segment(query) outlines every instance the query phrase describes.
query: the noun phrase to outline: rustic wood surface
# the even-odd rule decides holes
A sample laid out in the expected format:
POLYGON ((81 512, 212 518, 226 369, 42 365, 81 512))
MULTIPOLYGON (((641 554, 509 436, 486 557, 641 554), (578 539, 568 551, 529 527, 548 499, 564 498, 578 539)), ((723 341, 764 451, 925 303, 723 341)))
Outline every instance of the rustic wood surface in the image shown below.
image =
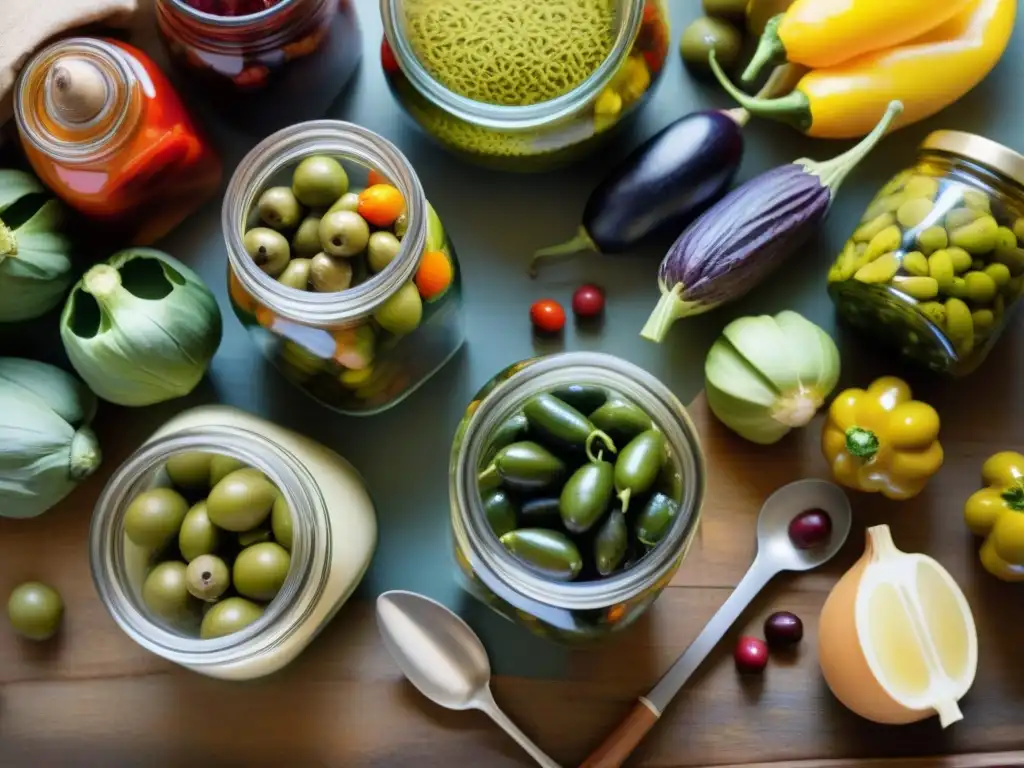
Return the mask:
MULTIPOLYGON (((1024 585, 1005 585, 986 574, 976 562, 976 545, 961 523, 962 502, 977 486, 980 463, 995 449, 1021 447, 1021 368, 994 359, 968 381, 950 383, 921 378, 922 390, 942 415, 946 465, 921 498, 901 504, 855 493, 855 531, 838 558, 823 571, 776 579, 696 674, 627 764, 655 768, 719 765, 836 768, 840 766, 978 768, 1024 764, 1024 609, 1024 585), (816 616, 833 581, 860 555, 864 525, 888 522, 901 549, 928 552, 947 567, 969 596, 980 634, 980 662, 976 684, 962 703, 966 719, 943 732, 935 719, 900 728, 872 725, 847 712, 828 692, 816 665, 816 616), (741 631, 757 632, 766 614, 790 609, 804 618, 807 637, 794 658, 774 659, 762 678, 740 679, 730 660, 730 644, 741 631)), ((270 678, 240 685, 209 680, 149 655, 120 632, 99 602, 91 582, 85 544, 92 503, 107 475, 134 446, 118 444, 118 411, 108 408, 99 429, 107 451, 106 472, 91 479, 60 507, 33 521, 0 520, 0 595, 29 577, 57 585, 68 605, 60 638, 45 644, 23 642, 0 630, 0 766, 127 765, 458 766, 489 768, 530 764, 518 748, 480 713, 449 713, 424 700, 402 677, 379 642, 369 601, 352 602, 292 666, 270 678)), ((747 444, 716 424, 699 397, 691 409, 702 433, 711 471, 702 526, 692 554, 653 609, 631 630, 601 646, 575 652, 565 680, 498 678, 494 682, 495 699, 559 763, 577 766, 655 682, 725 599, 753 557, 755 516, 764 497, 784 482, 806 476, 827 476, 817 445, 819 422, 768 449, 747 444)), ((1007 353, 1021 342, 1020 328, 999 349, 1007 353)), ((868 363, 855 377, 865 383, 872 367, 868 363)))

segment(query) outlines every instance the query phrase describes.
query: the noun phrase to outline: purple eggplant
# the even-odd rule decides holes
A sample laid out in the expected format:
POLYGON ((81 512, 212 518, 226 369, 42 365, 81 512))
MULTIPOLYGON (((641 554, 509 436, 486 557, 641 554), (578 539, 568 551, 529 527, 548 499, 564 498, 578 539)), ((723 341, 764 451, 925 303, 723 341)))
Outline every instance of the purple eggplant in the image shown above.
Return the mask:
POLYGON ((742 126, 748 115, 740 109, 735 112, 703 111, 692 113, 672 123, 638 147, 604 177, 588 198, 577 236, 568 242, 536 251, 530 265, 530 274, 535 277, 539 260, 549 257, 570 254, 587 248, 606 254, 622 253, 647 237, 660 232, 677 231, 725 193, 739 166, 743 152, 742 126))
POLYGON ((659 343, 676 320, 708 311, 742 296, 759 283, 814 234, 827 213, 834 195, 847 175, 878 142, 904 107, 894 100, 872 132, 851 149, 827 162, 800 159, 757 176, 730 192, 686 229, 669 249, 660 266, 658 279, 661 298, 641 332, 642 337, 659 343))

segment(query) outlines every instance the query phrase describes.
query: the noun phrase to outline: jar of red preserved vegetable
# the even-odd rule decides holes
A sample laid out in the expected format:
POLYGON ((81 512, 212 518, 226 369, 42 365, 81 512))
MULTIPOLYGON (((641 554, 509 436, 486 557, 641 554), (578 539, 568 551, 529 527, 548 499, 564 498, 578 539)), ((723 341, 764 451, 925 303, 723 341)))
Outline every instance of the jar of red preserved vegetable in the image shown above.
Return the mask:
POLYGON ((137 245, 148 245, 164 236, 215 192, 221 180, 221 161, 193 122, 167 78, 144 53, 123 42, 89 38, 71 38, 57 42, 36 54, 22 70, 15 96, 15 119, 24 149, 35 172, 58 196, 88 217, 99 220, 116 236, 137 245))
POLYGON ((262 134, 298 122, 323 116, 351 77, 361 57, 362 47, 357 17, 350 0, 155 0, 158 27, 173 62, 211 91, 211 103, 243 131, 262 134))

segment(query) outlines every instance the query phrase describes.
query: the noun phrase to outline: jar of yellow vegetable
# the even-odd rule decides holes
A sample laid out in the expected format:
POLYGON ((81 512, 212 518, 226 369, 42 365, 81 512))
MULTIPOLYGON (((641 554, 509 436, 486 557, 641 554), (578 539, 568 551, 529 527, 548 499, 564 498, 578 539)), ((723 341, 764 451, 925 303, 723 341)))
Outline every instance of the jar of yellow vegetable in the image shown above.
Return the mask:
POLYGON ((984 359, 999 336, 1024 289, 1024 157, 1002 145, 974 134, 941 130, 928 136, 920 147, 916 165, 895 175, 877 194, 828 273, 829 292, 842 318, 888 345, 895 345, 903 356, 955 377, 972 372, 984 359))

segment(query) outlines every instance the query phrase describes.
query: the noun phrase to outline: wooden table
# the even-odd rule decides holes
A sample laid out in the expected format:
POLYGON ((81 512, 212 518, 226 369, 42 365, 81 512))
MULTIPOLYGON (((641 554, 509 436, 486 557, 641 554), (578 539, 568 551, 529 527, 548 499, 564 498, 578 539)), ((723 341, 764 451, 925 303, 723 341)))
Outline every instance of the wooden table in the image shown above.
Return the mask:
MULTIPOLYGON (((695 676, 630 762, 654 767, 726 765, 971 767, 1024 765, 1024 585, 1003 584, 984 572, 976 561, 976 545, 961 521, 962 502, 977 486, 980 463, 998 448, 1021 448, 1023 365, 1001 361, 1024 341, 1019 325, 982 370, 963 383, 923 379, 917 394, 930 400, 942 414, 946 465, 920 498, 899 505, 874 496, 854 494, 855 528, 844 550, 826 570, 773 581, 695 676), (935 719, 899 728, 873 725, 848 712, 830 695, 816 663, 816 616, 834 580, 860 555, 864 525, 888 522, 901 549, 930 553, 948 568, 969 597, 980 635, 980 662, 975 686, 962 703, 965 719, 943 732, 935 719), (729 645, 742 630, 757 633, 766 614, 784 608, 802 616, 808 632, 796 658, 772 662, 763 678, 741 679, 733 669, 729 645)), ((270 678, 240 685, 208 680, 150 655, 120 633, 93 591, 85 546, 91 507, 107 473, 94 477, 60 507, 33 521, 0 520, 0 595, 27 577, 45 580, 61 589, 68 608, 60 638, 44 644, 22 642, 0 630, 0 766, 167 765, 466 767, 492 768, 529 764, 514 744, 479 713, 449 713, 427 702, 403 679, 378 639, 370 601, 352 601, 294 665, 270 678)), ((804 476, 828 476, 817 446, 819 422, 766 449, 741 441, 716 423, 699 397, 691 408, 702 432, 711 470, 707 503, 694 551, 653 609, 632 629, 606 644, 574 653, 567 680, 497 678, 494 695, 512 718, 560 763, 576 766, 691 641, 741 577, 753 554, 755 516, 764 497, 782 483, 804 476)), ((100 426, 109 472, 132 449, 117 442, 119 414, 109 408, 100 426)), ((865 384, 879 370, 861 362, 854 377, 865 384)))

